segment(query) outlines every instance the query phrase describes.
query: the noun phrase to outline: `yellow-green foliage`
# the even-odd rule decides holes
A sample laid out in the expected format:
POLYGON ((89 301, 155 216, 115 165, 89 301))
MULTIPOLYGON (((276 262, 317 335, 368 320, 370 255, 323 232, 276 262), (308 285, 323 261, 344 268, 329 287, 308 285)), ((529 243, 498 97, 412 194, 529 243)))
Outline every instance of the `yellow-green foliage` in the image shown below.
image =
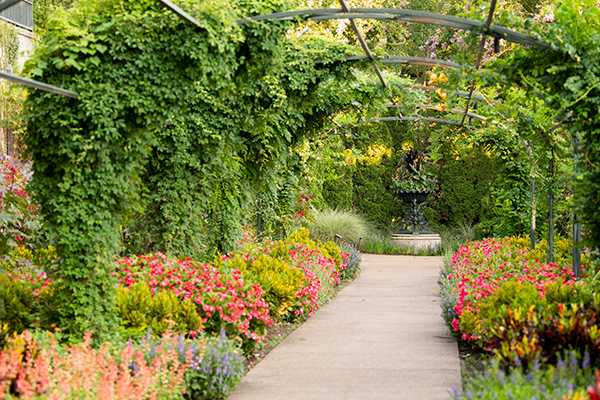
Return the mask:
POLYGON ((291 234, 288 237, 285 241, 286 243, 297 244, 303 244, 311 247, 316 249, 317 247, 316 242, 309 238, 310 233, 307 229, 301 228, 300 230, 296 230, 291 234))
POLYGON ((12 272, 13 271, 21 271, 28 272, 31 267, 37 267, 38 270, 46 271, 57 263, 58 258, 55 249, 51 246, 45 249, 37 249, 33 251, 24 246, 19 246, 21 247, 14 248, 11 252, 4 256, 1 264, 4 271, 12 272))
POLYGON ((0 322, 0 351, 3 350, 6 344, 11 331, 8 323, 4 323, 0 322))
POLYGON ((47 329, 51 328, 51 324, 54 323, 55 313, 58 306, 54 297, 57 286, 54 282, 43 288, 40 282, 33 283, 27 279, 16 279, 6 274, 0 274, 0 328, 4 324, 8 324, 9 332, 21 333, 23 330, 36 328, 47 329))
POLYGON ((339 271, 343 261, 340 249, 335 243, 331 242, 327 242, 320 245, 320 249, 324 256, 334 261, 336 267, 339 271))
POLYGON ((259 284, 264 291, 263 299, 268 303, 271 317, 276 318, 286 314, 294 304, 297 292, 302 286, 304 274, 301 271, 290 266, 286 263, 277 259, 272 258, 263 254, 259 254, 255 257, 244 260, 241 256, 237 255, 228 261, 228 266, 239 270, 245 280, 259 284))
MULTIPOLYGON (((529 238, 515 237, 511 237, 508 242, 517 248, 529 250, 529 253, 524 256, 525 260, 532 261, 536 259, 542 262, 547 262, 549 247, 547 241, 543 240, 537 243, 534 250, 530 250, 531 246, 529 238)), ((572 254, 572 243, 571 241, 561 237, 556 237, 554 241, 554 262, 560 265, 567 265, 572 264, 573 259, 572 254)), ((584 268, 589 266, 589 260, 582 252, 581 259, 581 264, 584 268)))
POLYGON ((128 288, 120 287, 117 293, 117 311, 125 334, 129 337, 138 337, 144 335, 150 327, 154 335, 162 335, 168 328, 178 332, 198 331, 202 326, 202 322, 197 313, 196 305, 190 301, 178 297, 171 291, 167 290, 159 291, 153 295, 147 285, 143 283, 137 283, 128 288))

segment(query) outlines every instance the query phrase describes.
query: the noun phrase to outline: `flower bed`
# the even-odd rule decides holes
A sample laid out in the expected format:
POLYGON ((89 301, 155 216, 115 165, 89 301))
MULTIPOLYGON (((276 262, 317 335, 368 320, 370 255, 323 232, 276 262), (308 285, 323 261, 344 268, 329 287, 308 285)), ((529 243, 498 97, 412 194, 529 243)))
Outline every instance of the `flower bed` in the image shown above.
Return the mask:
POLYGON ((83 342, 66 348, 61 347, 53 340, 46 346, 39 346, 30 334, 26 332, 14 338, 7 348, 0 353, 0 398, 47 399, 120 399, 182 399, 181 394, 185 385, 184 375, 188 367, 186 357, 191 360, 192 356, 181 339, 178 347, 178 336, 167 335, 156 345, 133 346, 132 342, 120 349, 108 344, 96 350, 91 345, 91 333, 85 335, 83 342), (178 354, 178 348, 182 349, 183 357, 178 354))
POLYGON ((333 243, 318 243, 308 238, 308 231, 302 230, 291 235, 288 239, 281 241, 268 241, 261 243, 257 243, 250 241, 245 242, 237 258, 230 256, 224 258, 227 265, 247 271, 249 279, 254 279, 262 283, 266 290, 271 292, 271 297, 278 297, 281 304, 283 298, 286 303, 285 307, 272 307, 280 317, 288 320, 296 318, 302 315, 312 315, 332 292, 332 288, 340 283, 340 277, 345 275, 347 262, 350 256, 347 252, 342 251, 333 243), (253 270, 251 265, 264 260, 278 260, 279 263, 283 263, 282 270, 297 276, 299 280, 289 279, 285 282, 286 288, 274 288, 273 278, 269 272, 263 276, 263 272, 274 268, 272 261, 270 266, 262 266, 261 271, 253 270), (249 266, 244 268, 243 261, 249 266))
POLYGON ((51 341, 41 331, 58 329, 63 286, 59 274, 60 259, 52 248, 29 251, 23 247, 11 247, 2 262, 0 299, 5 307, 0 310, 0 377, 0 398, 61 399, 80 398, 84 392, 89 399, 163 398, 168 399, 196 398, 223 399, 235 386, 243 374, 243 354, 250 354, 263 345, 267 327, 277 319, 292 321, 313 313, 330 296, 342 277, 353 277, 359 270, 360 256, 355 250, 348 254, 332 243, 318 243, 308 239, 308 232, 293 233, 286 241, 256 243, 246 242, 239 252, 218 258, 211 264, 173 257, 158 253, 124 258, 118 262, 116 312, 121 325, 121 332, 115 332, 114 343, 102 346, 92 345, 90 333, 79 344, 63 347, 59 343, 78 342, 70 332, 56 334, 51 341), (37 342, 23 329, 37 329, 37 342), (149 332, 164 336, 162 340, 149 339, 149 332), (115 343, 128 337, 130 341, 125 345, 115 343))
POLYGON ((594 368, 600 367, 600 325, 596 317, 600 309, 594 277, 597 273, 596 267, 583 257, 582 280, 574 280, 569 258, 570 247, 565 240, 557 240, 555 258, 559 263, 543 263, 547 246, 543 242, 533 250, 529 250, 524 239, 513 238, 508 239, 491 239, 468 243, 460 247, 442 271, 440 277, 443 316, 450 329, 460 338, 488 351, 492 357, 485 368, 486 373, 466 382, 463 391, 457 389, 453 394, 456 399, 521 398, 534 395, 544 398, 587 398, 588 385, 595 385, 594 368))
MULTIPOLYGON (((210 333, 217 333, 223 327, 230 337, 238 335, 243 339, 245 349, 249 351, 254 347, 260 345, 265 336, 267 326, 273 323, 269 313, 267 303, 262 299, 263 291, 260 285, 243 280, 240 271, 233 269, 229 274, 210 265, 197 262, 188 258, 184 260, 168 257, 161 253, 151 255, 125 258, 120 261, 119 283, 124 287, 130 287, 139 282, 145 283, 153 296, 162 291, 170 291, 179 298, 197 304, 196 310, 201 319, 202 324, 199 328, 210 333)), ((198 332, 192 331, 192 336, 198 332)))
MULTIPOLYGON (((549 288, 555 289, 557 285, 567 289, 572 295, 572 300, 578 300, 578 289, 585 285, 587 281, 575 282, 571 265, 562 265, 542 262, 528 250, 519 246, 514 239, 489 239, 482 241, 468 243, 458 249, 447 268, 442 274, 442 290, 444 317, 453 330, 460 333, 463 340, 485 341, 486 327, 479 314, 483 305, 492 298, 499 288, 511 282, 521 289, 532 286, 536 289, 540 300, 544 299, 549 288)), ((589 276, 585 265, 581 268, 583 278, 589 276)), ((527 307, 533 304, 539 304, 538 299, 531 298, 527 307)))

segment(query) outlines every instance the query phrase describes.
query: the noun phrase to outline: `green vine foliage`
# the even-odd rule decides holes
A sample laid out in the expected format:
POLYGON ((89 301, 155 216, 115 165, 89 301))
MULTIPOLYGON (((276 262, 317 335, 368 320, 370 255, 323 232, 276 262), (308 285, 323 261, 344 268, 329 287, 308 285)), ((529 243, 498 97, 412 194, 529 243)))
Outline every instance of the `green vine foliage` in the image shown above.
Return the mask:
MULTIPOLYGON (((8 149, 8 153, 19 154, 22 150, 22 142, 21 140, 23 123, 22 116, 22 108, 25 95, 21 87, 14 85, 3 79, 0 83, 0 108, 2 115, 1 125, 6 131, 10 128, 13 138, 13 149, 8 149)), ((19 47, 18 31, 16 27, 5 21, 0 21, 0 70, 6 70, 10 66, 14 72, 18 73, 20 68, 18 63, 19 47)), ((0 153, 5 150, 0 148, 0 153)))
POLYGON ((133 210, 144 213, 156 236, 141 241, 149 247, 189 254, 196 250, 204 231, 223 250, 229 248, 245 204, 249 204, 247 188, 256 187, 260 191, 275 192, 277 169, 298 137, 318 129, 334 107, 318 89, 322 81, 350 76, 347 65, 338 62, 348 51, 348 46, 319 42, 299 44, 289 43, 283 37, 289 22, 254 23, 240 26, 235 21, 245 15, 260 14, 285 9, 288 5, 277 2, 243 1, 197 2, 186 0, 177 3, 201 23, 200 29, 187 24, 154 1, 81 0, 67 10, 59 9, 48 18, 48 33, 26 68, 38 79, 80 93, 77 100, 31 90, 26 104, 28 123, 27 146, 35 163, 32 187, 41 206, 45 227, 63 261, 61 326, 70 335, 89 330, 105 334, 115 327, 113 266, 119 246, 119 229, 126 216, 135 221, 133 210), (313 63, 315 51, 328 54, 319 65, 313 63), (141 189, 146 188, 147 196, 140 196, 141 189))
POLYGON ((600 115, 598 109, 600 102, 600 65, 598 61, 600 54, 600 11, 593 0, 567 0, 560 3, 556 8, 554 21, 538 33, 539 37, 555 46, 557 51, 546 50, 542 52, 532 49, 522 49, 511 52, 506 60, 494 65, 495 70, 506 77, 506 83, 517 83, 533 94, 544 96, 548 106, 554 109, 571 133, 572 137, 581 137, 581 148, 575 151, 579 169, 576 179, 575 202, 577 213, 581 215, 583 223, 587 228, 586 243, 594 248, 600 248, 600 206, 598 202, 600 198, 600 115))
POLYGON ((4 69, 10 65, 15 71, 17 67, 17 60, 19 52, 19 45, 17 29, 11 24, 5 21, 0 21, 0 47, 2 50, 0 57, 1 68, 4 69))

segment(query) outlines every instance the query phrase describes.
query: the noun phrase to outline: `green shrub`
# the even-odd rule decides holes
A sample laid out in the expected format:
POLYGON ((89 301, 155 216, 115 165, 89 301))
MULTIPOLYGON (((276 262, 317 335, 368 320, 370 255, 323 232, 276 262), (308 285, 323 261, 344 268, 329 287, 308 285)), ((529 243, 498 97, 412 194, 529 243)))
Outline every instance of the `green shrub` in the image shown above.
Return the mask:
POLYGON ((386 160, 382 165, 359 165, 353 178, 354 182, 354 187, 353 202, 356 212, 366 216, 371 223, 379 230, 388 232, 392 227, 393 220, 400 218, 403 214, 404 207, 394 197, 390 188, 392 184, 392 176, 395 170, 395 163, 390 160, 386 160))
POLYGON ((346 211, 334 210, 327 210, 316 213, 315 222, 309 223, 308 227, 311 239, 323 242, 333 241, 336 234, 341 236, 340 242, 346 244, 357 244, 360 237, 369 233, 370 229, 370 225, 363 217, 358 214, 346 211))
POLYGON ((32 250, 24 246, 20 246, 13 249, 7 254, 3 255, 0 260, 1 269, 8 272, 16 271, 17 272, 23 272, 38 273, 42 271, 47 273, 58 270, 58 257, 55 249, 51 246, 44 248, 32 250))
POLYGON ((342 264, 336 265, 337 256, 331 256, 336 252, 341 255, 341 251, 334 243, 325 244, 326 250, 322 249, 324 245, 309 238, 309 232, 304 228, 289 235, 287 239, 279 241, 273 241, 258 243, 251 242, 241 243, 242 248, 239 253, 243 256, 253 257, 257 254, 263 254, 268 257, 284 262, 292 269, 300 271, 303 275, 302 284, 297 290, 292 307, 284 314, 279 316, 280 319, 288 321, 297 319, 305 315, 310 315, 332 295, 334 287, 340 283, 340 278, 343 274, 342 264))
POLYGON ((328 258, 332 260, 335 264, 338 270, 343 262, 343 258, 340 249, 334 242, 329 241, 321 244, 320 247, 321 252, 328 258))
POLYGON ((345 177, 339 178, 341 179, 327 180, 323 183, 323 190, 322 194, 325 201, 329 207, 345 210, 351 210, 353 203, 353 183, 351 178, 345 177))
MULTIPOLYGON (((304 276, 301 271, 280 260, 268 256, 263 254, 259 254, 255 256, 250 256, 245 259, 240 255, 235 255, 231 258, 225 261, 225 265, 229 268, 233 268, 240 271, 244 280, 259 284, 264 292, 262 296, 269 306, 270 317, 277 318, 287 313, 293 306, 296 296, 297 291, 302 287, 304 276)), ((220 268, 217 262, 215 265, 220 268)))
POLYGON ((586 353, 595 361, 600 357, 600 334, 594 311, 575 304, 565 306, 561 304, 558 308, 558 315, 549 315, 544 319, 534 312, 534 305, 528 309, 520 308, 514 311, 508 307, 508 316, 496 322, 495 326, 490 326, 490 339, 483 348, 494 353, 502 366, 506 368, 513 366, 522 367, 526 369, 536 360, 540 360, 546 364, 556 365, 559 359, 556 355, 568 350, 581 357, 586 353))
POLYGON ((119 287, 117 294, 117 313, 120 319, 120 323, 126 337, 135 338, 143 336, 149 329, 157 335, 161 335, 169 329, 185 333, 199 331, 202 327, 202 321, 198 315, 196 305, 191 301, 180 298, 171 291, 165 290, 153 293, 145 283, 138 282, 128 288, 119 287))
POLYGON ((447 149, 443 149, 444 166, 439 169, 439 177, 440 191, 430 198, 429 205, 431 219, 439 224, 450 226, 457 226, 464 224, 471 226, 486 218, 490 208, 489 200, 491 183, 495 180, 497 173, 496 162, 481 150, 472 150, 470 156, 457 157, 447 149))
MULTIPOLYGON (((522 237, 511 237, 509 243, 520 249, 529 250, 529 253, 524 256, 529 261, 537 259, 540 261, 544 261, 548 260, 549 248, 548 242, 545 239, 537 243, 534 250, 530 250, 531 246, 530 239, 522 237)), ((557 235, 554 239, 554 262, 560 265, 570 265, 573 261, 573 241, 557 235)), ((581 264, 584 269, 590 267, 590 260, 582 251, 581 258, 581 264)))
POLYGON ((43 275, 36 275, 28 273, 7 273, 0 275, 0 325, 8 324, 10 334, 14 332, 19 333, 27 329, 39 328, 44 329, 50 329, 57 320, 56 310, 59 306, 59 296, 55 296, 58 286, 43 275))

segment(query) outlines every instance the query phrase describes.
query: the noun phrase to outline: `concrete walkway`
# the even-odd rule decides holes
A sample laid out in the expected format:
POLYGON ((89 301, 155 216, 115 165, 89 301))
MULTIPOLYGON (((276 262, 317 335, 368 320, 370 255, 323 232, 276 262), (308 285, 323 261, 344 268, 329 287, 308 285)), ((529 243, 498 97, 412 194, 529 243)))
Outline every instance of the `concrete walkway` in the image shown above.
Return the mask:
POLYGON ((362 265, 362 273, 330 302, 274 349, 246 375, 228 400, 306 400, 310 399, 327 400, 407 399, 416 400, 451 399, 448 389, 454 385, 460 387, 461 381, 457 344, 443 323, 437 290, 437 281, 442 259, 438 257, 386 256, 364 254, 362 265))

